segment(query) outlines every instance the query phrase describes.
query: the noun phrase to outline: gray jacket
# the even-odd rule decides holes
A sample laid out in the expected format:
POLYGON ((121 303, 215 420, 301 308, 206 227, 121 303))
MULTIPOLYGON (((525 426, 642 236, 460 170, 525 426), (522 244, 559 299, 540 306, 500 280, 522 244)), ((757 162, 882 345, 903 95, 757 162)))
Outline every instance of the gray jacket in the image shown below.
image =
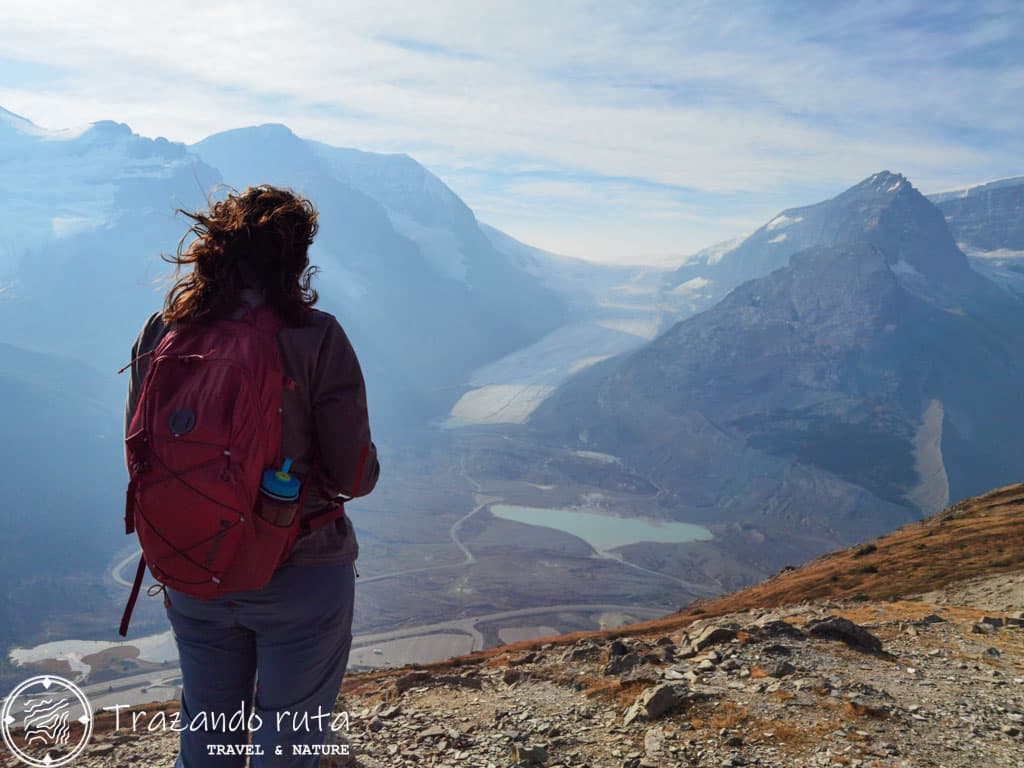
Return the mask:
MULTIPOLYGON (((321 512, 339 496, 352 498, 369 494, 377 483, 380 467, 368 420, 365 385, 358 359, 343 329, 333 315, 313 309, 306 326, 298 328, 285 327, 278 335, 284 374, 297 384, 283 393, 282 455, 294 458, 294 466, 300 474, 308 468, 315 446, 319 446, 320 468, 308 491, 302 514, 307 518, 321 512)), ((334 523, 300 534, 288 563, 353 563, 358 558, 358 542, 347 514, 334 523)), ((126 403, 125 426, 126 433, 136 407, 139 392, 148 367, 149 357, 138 357, 155 348, 168 329, 157 311, 145 323, 131 349, 131 372, 126 403)), ((262 292, 255 290, 243 290, 243 301, 251 306, 263 303, 262 292)))

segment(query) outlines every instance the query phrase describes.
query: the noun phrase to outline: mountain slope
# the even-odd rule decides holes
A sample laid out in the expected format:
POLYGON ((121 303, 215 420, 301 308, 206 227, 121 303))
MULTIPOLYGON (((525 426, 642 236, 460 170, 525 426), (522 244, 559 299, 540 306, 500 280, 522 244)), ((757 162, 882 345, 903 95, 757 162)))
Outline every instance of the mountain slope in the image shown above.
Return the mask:
POLYGON ((321 228, 310 258, 322 268, 319 284, 325 309, 335 312, 350 331, 357 350, 365 350, 368 383, 388 408, 408 410, 413 397, 421 400, 420 410, 435 417, 443 415, 454 400, 453 394, 474 368, 526 344, 553 329, 565 318, 562 299, 510 264, 488 244, 470 210, 438 180, 409 158, 374 155, 306 142, 278 124, 218 133, 191 147, 199 156, 222 172, 227 183, 238 188, 261 182, 293 187, 313 199, 321 214, 321 228))
MULTIPOLYGON (((431 665, 348 674, 336 708, 351 716, 327 742, 352 750, 354 757, 324 758, 327 766, 398 767, 432 761, 465 764, 673 766, 677 765, 784 766, 854 765, 965 768, 979 764, 1010 767, 1018 765, 1024 728, 1024 485, 1002 488, 861 546, 832 554, 732 595, 696 604, 678 614, 645 624, 517 643, 431 665)), ((97 717, 98 748, 81 763, 89 768, 132 762, 142 755, 170 760, 176 751, 175 735, 114 731, 112 715, 97 717)), ((176 702, 141 707, 148 713, 176 710, 176 702)))
POLYGON ((973 268, 996 282, 1010 288, 1019 295, 1024 294, 1024 221, 1024 177, 1016 177, 928 196, 929 200, 935 204, 943 214, 954 238, 968 256, 973 268))
MULTIPOLYGON (((206 208, 208 192, 220 183, 274 182, 301 188, 319 205, 322 229, 311 258, 324 269, 314 282, 321 295, 320 307, 338 315, 356 346, 367 382, 374 433, 382 452, 419 450, 418 440, 435 438, 429 420, 444 417, 475 369, 535 340, 562 322, 565 301, 491 247, 468 209, 449 190, 441 208, 455 210, 458 217, 437 216, 435 231, 463 239, 468 268, 463 280, 446 273, 429 260, 424 241, 394 225, 390 210, 349 183, 315 148, 282 126, 265 126, 212 137, 196 148, 137 135, 126 125, 101 121, 73 131, 48 131, 12 114, 0 113, 0 308, 0 387, 8 429, 0 456, 18 481, 5 491, 10 551, 7 556, 10 611, 2 615, 4 625, 21 643, 39 639, 47 631, 92 635, 114 626, 119 605, 95 602, 116 552, 132 544, 122 533, 124 480, 121 435, 126 379, 116 376, 144 319, 161 306, 172 269, 159 256, 174 252, 189 223, 174 210, 206 208), (49 544, 71 554, 56 561, 40 553, 49 544), (74 613, 91 600, 90 617, 74 613), (522 312, 515 301, 529 301, 532 310, 522 312), (500 295, 501 286, 516 288, 513 296, 500 295)), ((415 173, 434 178, 407 159, 408 205, 434 211, 438 197, 413 183, 415 173)), ((393 501, 395 510, 422 512, 418 498, 393 501)), ((404 540, 386 551, 397 560, 417 545, 404 540)), ((388 159, 365 154, 368 168, 388 159)), ((404 489, 399 469, 387 482, 404 489)))
POLYGON ((4 556, 0 564, 0 575, 6 587, 0 600, 0 649, 17 639, 46 637, 49 632, 61 632, 64 618, 88 605, 94 608, 101 589, 104 566, 112 549, 122 543, 123 525, 115 499, 123 498, 125 477, 121 436, 122 412, 111 404, 111 384, 102 373, 76 362, 33 353, 0 342, 0 399, 3 403, 3 440, 0 444, 0 463, 5 477, 0 517, 4 532, 4 556))
MULTIPOLYGON (((281 126, 263 126, 216 135, 193 147, 137 136, 125 125, 101 121, 78 131, 50 132, 6 112, 0 123, 0 157, 4 165, 0 191, 9 202, 0 215, 0 341, 82 361, 102 369, 117 369, 144 318, 161 304, 170 270, 158 254, 172 252, 188 226, 174 210, 205 208, 207 192, 222 181, 240 188, 252 183, 275 183, 301 188, 320 207, 322 228, 311 257, 324 268, 316 283, 325 309, 339 315, 359 349, 379 412, 379 431, 394 431, 445 414, 472 370, 536 339, 558 326, 565 317, 564 300, 496 251, 480 231, 471 212, 434 177, 429 177, 444 194, 425 189, 414 177, 430 174, 407 158, 405 175, 395 180, 392 192, 407 183, 405 207, 440 211, 433 230, 410 230, 394 223, 394 213, 353 186, 323 155, 332 148, 311 145, 281 126), (466 259, 464 276, 452 276, 432 261, 437 240, 457 243, 466 259)), ((389 158, 362 154, 364 166, 388 168, 389 158)))
POLYGON ((927 197, 943 214, 956 241, 975 251, 988 252, 1004 249, 1012 251, 1024 251, 1024 177, 1014 177, 942 193, 932 194, 927 197))
POLYGON ((810 247, 791 256, 788 266, 739 286, 712 309, 680 322, 650 344, 626 356, 600 363, 570 380, 532 415, 530 425, 538 443, 612 454, 664 491, 662 505, 677 519, 699 522, 736 521, 803 540, 810 556, 838 544, 877 534, 956 499, 1019 477, 1024 466, 1016 447, 1024 418, 1015 406, 1024 357, 1018 332, 1024 323, 1024 307, 971 270, 952 240, 938 211, 903 179, 879 174, 829 202, 802 209, 802 240, 825 229, 833 243, 810 247))
POLYGON ((158 253, 171 251, 186 227, 172 216, 175 207, 201 205, 206 187, 218 180, 215 172, 180 145, 138 137, 126 126, 105 121, 70 134, 0 133, 0 156, 7 154, 0 180, 0 196, 12 202, 0 211, 0 284, 0 340, 43 352, 74 358, 100 369, 115 370, 123 364, 130 344, 146 316, 160 304, 160 292, 153 280, 168 271, 158 253))

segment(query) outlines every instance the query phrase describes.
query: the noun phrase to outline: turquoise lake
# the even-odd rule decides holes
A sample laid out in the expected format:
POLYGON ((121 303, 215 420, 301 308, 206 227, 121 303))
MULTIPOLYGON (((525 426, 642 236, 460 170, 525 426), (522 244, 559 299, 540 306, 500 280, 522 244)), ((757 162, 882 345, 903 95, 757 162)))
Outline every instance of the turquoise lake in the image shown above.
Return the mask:
POLYGON ((714 537, 707 528, 694 524, 638 518, 621 518, 581 511, 528 507, 493 503, 490 507, 491 513, 497 517, 525 524, 561 530, 584 540, 596 550, 602 552, 624 545, 640 542, 675 543, 709 540, 714 537))

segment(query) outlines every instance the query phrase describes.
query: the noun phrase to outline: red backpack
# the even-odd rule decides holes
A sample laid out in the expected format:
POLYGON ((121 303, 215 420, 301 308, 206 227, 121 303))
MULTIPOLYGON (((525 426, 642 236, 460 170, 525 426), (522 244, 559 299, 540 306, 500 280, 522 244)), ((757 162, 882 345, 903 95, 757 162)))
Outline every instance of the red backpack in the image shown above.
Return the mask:
MULTIPOLYGON (((125 513, 126 534, 137 532, 143 552, 119 630, 124 637, 147 564, 156 581, 190 596, 203 600, 265 586, 278 566, 288 557, 302 524, 299 510, 287 525, 264 518, 259 512, 266 499, 259 489, 264 469, 281 466, 282 393, 285 383, 276 335, 283 325, 277 312, 265 304, 239 319, 173 327, 154 349, 125 441, 130 476, 125 513)), ((321 526, 343 514, 342 508, 316 520, 321 526)), ((314 463, 298 497, 298 511, 310 483, 314 463)))

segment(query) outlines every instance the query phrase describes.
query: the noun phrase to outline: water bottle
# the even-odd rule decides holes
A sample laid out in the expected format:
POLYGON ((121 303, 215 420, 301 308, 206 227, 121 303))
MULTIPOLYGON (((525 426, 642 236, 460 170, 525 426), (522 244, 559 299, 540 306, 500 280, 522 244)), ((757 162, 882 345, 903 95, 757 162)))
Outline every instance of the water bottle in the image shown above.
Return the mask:
POLYGON ((292 459, 286 457, 280 469, 268 469, 263 472, 260 488, 261 496, 259 514, 268 522, 274 525, 286 527, 291 525, 300 508, 298 502, 302 485, 299 479, 290 474, 292 459))

